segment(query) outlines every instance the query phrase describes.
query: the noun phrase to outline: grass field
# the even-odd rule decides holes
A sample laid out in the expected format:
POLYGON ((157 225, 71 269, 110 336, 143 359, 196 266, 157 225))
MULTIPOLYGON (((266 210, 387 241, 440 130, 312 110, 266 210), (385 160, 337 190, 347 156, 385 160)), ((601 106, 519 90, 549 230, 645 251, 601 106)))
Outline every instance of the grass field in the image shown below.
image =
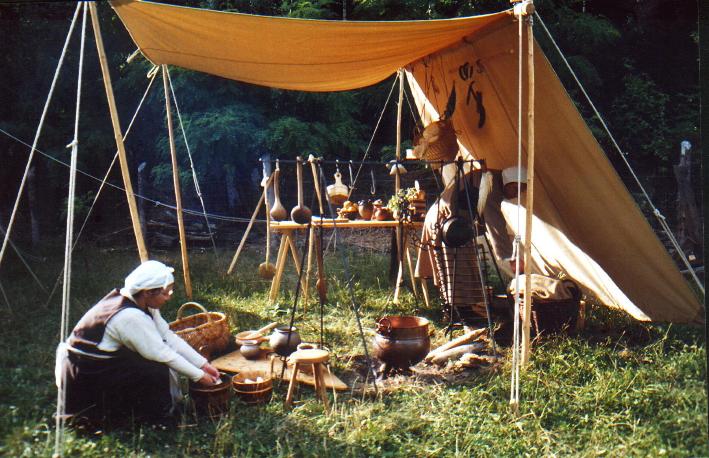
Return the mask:
MULTIPOLYGON (((66 442, 66 456, 98 457, 115 456, 313 456, 325 457, 444 456, 709 456, 707 437, 706 352, 702 329, 676 325, 647 325, 634 322, 621 314, 593 307, 585 330, 579 336, 550 338, 535 346, 531 364, 522 376, 522 403, 518 416, 508 408, 510 373, 508 361, 498 372, 474 375, 462 383, 403 382, 377 396, 357 391, 340 393, 333 411, 327 414, 308 389, 300 389, 299 402, 290 413, 282 408, 285 386, 277 388, 272 403, 259 407, 232 406, 232 413, 218 422, 202 419, 175 430, 141 425, 89 435, 69 430, 66 442)), ((0 316, 0 456, 52 456, 56 391, 53 379, 54 349, 58 339, 61 288, 46 307, 47 296, 14 259, 3 266, 1 281, 12 303, 0 316)), ((285 278, 281 305, 268 307, 266 297, 267 284, 255 275, 255 267, 263 260, 260 252, 246 251, 234 276, 226 277, 223 272, 231 254, 225 251, 217 262, 212 252, 191 256, 195 300, 229 316, 235 331, 255 328, 276 318, 285 323, 296 281, 292 273, 285 278)), ((354 290, 368 337, 376 319, 387 312, 424 315, 434 321, 436 344, 443 341, 439 309, 426 309, 407 291, 400 306, 386 303, 391 290, 386 280, 387 258, 374 252, 361 251, 348 253, 355 280, 354 290)), ((85 310, 115 285, 137 264, 135 254, 85 248, 74 256, 71 326, 85 310)), ((325 310, 326 338, 337 357, 333 371, 351 381, 353 358, 363 351, 343 278, 341 256, 327 258, 331 302, 325 310)), ((296 317, 305 340, 317 340, 319 317, 315 301, 296 317)), ((46 287, 52 285, 61 266, 61 249, 50 261, 32 263, 46 287)), ((186 300, 180 287, 162 314, 173 321, 177 307, 186 300)), ((179 263, 179 254, 156 253, 154 257, 173 264, 179 263)))

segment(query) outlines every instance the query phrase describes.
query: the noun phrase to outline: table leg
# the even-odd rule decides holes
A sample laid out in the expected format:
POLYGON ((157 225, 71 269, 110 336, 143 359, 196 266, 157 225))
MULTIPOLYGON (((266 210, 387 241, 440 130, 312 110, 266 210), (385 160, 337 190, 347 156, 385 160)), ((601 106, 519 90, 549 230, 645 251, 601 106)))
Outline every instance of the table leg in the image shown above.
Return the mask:
POLYGON ((401 237, 402 235, 401 228, 398 224, 395 231, 396 235, 397 258, 398 269, 396 278, 394 294, 393 299, 393 304, 399 304, 399 296, 401 285, 403 282, 403 256, 402 245, 403 245, 401 237))
MULTIPOLYGON (((297 248, 293 239, 293 233, 291 233, 288 239, 288 243, 292 257, 294 261, 296 273, 299 277, 301 276, 300 261, 300 256, 298 255, 297 248)), ((303 278, 301 278, 301 290, 303 291, 305 288, 305 282, 303 278)))
POLYGON ((423 295, 425 304, 427 308, 430 308, 430 301, 428 289, 427 280, 426 278, 422 278, 420 279, 421 283, 421 288, 423 295))
POLYGON ((287 239, 288 235, 285 231, 284 233, 282 233, 276 264, 276 272, 273 279, 269 296, 270 303, 275 302, 279 291, 282 274, 284 269, 285 263, 287 256, 286 249, 287 251, 287 239))
POLYGON ((307 304, 309 297, 309 281, 311 274, 312 259, 314 247, 315 226, 311 225, 309 234, 308 239, 308 245, 307 264, 304 284, 303 297, 303 311, 306 312, 307 304))
POLYGON ((404 251, 408 268, 410 279, 412 286, 413 293, 415 297, 418 297, 417 287, 411 255, 409 249, 408 242, 409 241, 405 240, 404 245, 404 251))

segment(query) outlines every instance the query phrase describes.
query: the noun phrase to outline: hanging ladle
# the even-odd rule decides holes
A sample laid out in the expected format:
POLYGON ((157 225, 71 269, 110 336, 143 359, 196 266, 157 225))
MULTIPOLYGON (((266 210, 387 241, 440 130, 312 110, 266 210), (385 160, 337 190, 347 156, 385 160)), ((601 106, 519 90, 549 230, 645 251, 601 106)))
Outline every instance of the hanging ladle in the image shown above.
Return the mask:
MULTIPOLYGON (((266 258, 265 262, 261 263, 258 268, 258 273, 261 278, 268 280, 272 279, 275 275, 276 271, 274 264, 270 263, 270 250, 271 228, 270 226, 271 222, 271 217, 270 212, 268 208, 268 203, 266 200, 265 204, 266 210, 266 228, 267 232, 266 245, 266 258)), ((273 173, 278 173, 278 171, 273 173)))
POLYGON ((296 164, 297 170, 298 200, 298 205, 291 210, 291 219, 298 224, 306 224, 311 221, 312 211, 308 207, 303 204, 303 188, 302 165, 302 158, 298 155, 296 164))
POLYGON ((270 211, 270 217, 277 221, 281 221, 287 219, 288 216, 286 208, 282 204, 280 198, 279 185, 280 171, 280 167, 278 159, 276 162, 276 168, 274 174, 273 184, 274 188, 274 202, 272 207, 270 211))

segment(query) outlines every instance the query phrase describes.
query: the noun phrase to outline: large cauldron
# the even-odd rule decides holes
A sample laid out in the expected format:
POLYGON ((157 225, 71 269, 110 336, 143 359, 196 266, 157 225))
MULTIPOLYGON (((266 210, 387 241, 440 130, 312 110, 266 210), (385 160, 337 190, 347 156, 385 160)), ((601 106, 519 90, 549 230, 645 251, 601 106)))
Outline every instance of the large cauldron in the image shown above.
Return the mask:
POLYGON ((386 377, 392 369, 404 372, 408 371, 409 367, 418 363, 426 356, 430 349, 430 340, 428 332, 428 319, 412 316, 385 316, 377 322, 374 340, 374 355, 384 363, 380 370, 380 377, 386 377))

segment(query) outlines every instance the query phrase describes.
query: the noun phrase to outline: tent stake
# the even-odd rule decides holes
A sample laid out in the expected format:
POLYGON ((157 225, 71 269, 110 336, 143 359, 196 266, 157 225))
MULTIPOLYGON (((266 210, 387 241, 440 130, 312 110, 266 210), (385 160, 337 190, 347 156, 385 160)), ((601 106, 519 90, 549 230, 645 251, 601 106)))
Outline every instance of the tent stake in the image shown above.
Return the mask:
POLYGON ((533 16, 526 15, 527 43, 528 100, 527 115, 527 180, 526 213, 524 255, 525 287, 524 298, 524 307, 522 335, 522 351, 521 366, 526 366, 529 361, 530 353, 531 296, 531 268, 532 264, 531 253, 535 175, 534 170, 535 150, 534 111, 535 107, 534 76, 534 48, 533 25, 533 16))
POLYGON ((145 243, 140 223, 137 207, 130 177, 129 167, 127 159, 117 110, 107 60, 103 43, 95 1, 90 1, 89 8, 102 74, 114 132, 125 190, 128 203, 131 220, 141 262, 147 261, 149 256, 145 243))
POLYGON ((186 296, 190 301, 192 298, 192 288, 190 276, 189 263, 185 230, 183 216, 183 210, 181 196, 181 189, 179 179, 179 169, 176 156, 176 150, 174 136, 170 99, 168 85, 167 68, 165 64, 161 64, 164 87, 166 110, 166 119, 168 130, 172 167, 174 188, 176 203, 176 209, 180 242, 182 262, 186 296))

